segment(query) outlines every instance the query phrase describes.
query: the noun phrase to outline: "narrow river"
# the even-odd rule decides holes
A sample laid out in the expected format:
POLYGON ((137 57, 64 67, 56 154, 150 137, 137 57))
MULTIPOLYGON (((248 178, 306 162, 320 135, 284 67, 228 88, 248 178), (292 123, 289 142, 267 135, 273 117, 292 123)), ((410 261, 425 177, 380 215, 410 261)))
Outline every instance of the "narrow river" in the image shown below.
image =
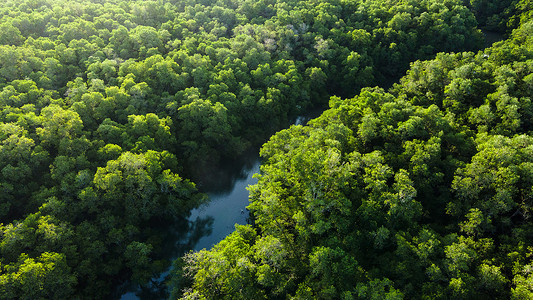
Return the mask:
MULTIPOLYGON (((200 191, 207 194, 210 202, 192 211, 188 221, 189 232, 187 237, 174 241, 174 246, 171 247, 176 259, 184 253, 191 250, 197 251, 204 249, 209 249, 234 231, 235 224, 247 224, 249 215, 246 207, 249 203, 247 187, 258 182, 252 175, 259 172, 260 163, 258 149, 253 149, 242 156, 236 161, 223 165, 218 169, 213 171, 211 178, 207 178, 197 186, 200 191)), ((144 299, 164 299, 167 295, 165 281, 171 269, 154 278, 150 286, 141 288, 137 287, 126 288, 127 292, 123 293, 119 299, 123 300, 144 299)))

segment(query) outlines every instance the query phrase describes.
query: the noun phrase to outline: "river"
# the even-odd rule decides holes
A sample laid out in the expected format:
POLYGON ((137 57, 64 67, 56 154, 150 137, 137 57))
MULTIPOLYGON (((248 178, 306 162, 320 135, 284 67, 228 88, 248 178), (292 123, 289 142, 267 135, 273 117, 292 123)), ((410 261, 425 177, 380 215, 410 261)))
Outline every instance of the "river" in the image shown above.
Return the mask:
MULTIPOLYGON (((249 203, 247 187, 258 182, 252 175, 259 172, 260 163, 258 149, 253 149, 244 154, 238 160, 223 164, 212 172, 212 178, 206 178, 198 184, 199 191, 207 194, 209 199, 208 203, 192 211, 188 221, 188 233, 186 237, 178 239, 170 246, 168 252, 172 255, 171 259, 176 259, 184 253, 191 250, 197 251, 203 249, 209 249, 234 231, 235 224, 247 224, 249 215, 246 207, 249 203)), ((147 299, 164 299, 167 295, 165 282, 169 273, 170 269, 152 279, 152 283, 145 287, 123 287, 127 292, 122 294, 120 300, 147 299)), ((182 231, 176 227, 176 231, 182 231)))

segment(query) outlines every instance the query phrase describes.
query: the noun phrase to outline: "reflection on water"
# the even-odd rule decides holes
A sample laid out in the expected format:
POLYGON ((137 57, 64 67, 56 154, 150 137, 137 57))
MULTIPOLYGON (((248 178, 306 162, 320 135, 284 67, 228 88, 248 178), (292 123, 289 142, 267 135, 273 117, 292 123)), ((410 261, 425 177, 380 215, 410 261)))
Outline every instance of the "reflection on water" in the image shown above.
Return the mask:
POLYGON ((143 299, 168 299, 168 293, 166 283, 166 278, 170 271, 171 262, 193 248, 196 243, 205 235, 209 235, 212 231, 213 221, 212 217, 207 216, 198 218, 192 221, 185 219, 170 221, 172 220, 159 220, 158 224, 151 224, 153 233, 151 236, 151 242, 155 244, 159 252, 155 255, 154 259, 161 262, 164 272, 154 275, 149 284, 142 286, 135 285, 130 282, 127 282, 117 287, 113 298, 119 298, 124 300, 143 299))
POLYGON ((486 30, 482 30, 482 32, 484 36, 484 48, 486 48, 491 47, 493 43, 498 42, 504 40, 505 37, 503 33, 492 31, 486 30))
POLYGON ((300 115, 291 120, 291 124, 296 125, 305 125, 312 119, 316 118, 322 114, 327 108, 318 106, 310 109, 308 111, 305 115, 300 115))
POLYGON ((202 236, 193 248, 193 250, 209 249, 215 244, 234 231, 234 224, 246 224, 249 216, 246 206, 249 204, 248 197, 249 194, 246 188, 250 185, 257 183, 257 180, 253 178, 253 174, 258 173, 260 164, 258 157, 256 157, 244 165, 238 177, 235 177, 231 182, 231 188, 217 186, 208 192, 210 200, 208 204, 192 211, 190 219, 192 221, 207 217, 213 217, 213 224, 211 234, 202 236))
MULTIPOLYGON (((210 176, 204 176, 197 186, 201 192, 206 193, 209 197, 208 203, 192 211, 189 218, 171 226, 163 225, 159 228, 165 232, 165 237, 161 244, 166 261, 170 262, 191 250, 208 249, 234 231, 234 224, 246 224, 249 216, 246 206, 249 204, 247 186, 258 182, 252 176, 259 171, 260 162, 258 155, 258 149, 252 149, 246 153, 237 161, 225 162, 215 169, 204 172, 210 176)), ((119 288, 122 300, 145 299, 168 299, 168 293, 166 283, 170 267, 166 271, 153 277, 151 283, 146 286, 139 287, 125 286, 119 288)))

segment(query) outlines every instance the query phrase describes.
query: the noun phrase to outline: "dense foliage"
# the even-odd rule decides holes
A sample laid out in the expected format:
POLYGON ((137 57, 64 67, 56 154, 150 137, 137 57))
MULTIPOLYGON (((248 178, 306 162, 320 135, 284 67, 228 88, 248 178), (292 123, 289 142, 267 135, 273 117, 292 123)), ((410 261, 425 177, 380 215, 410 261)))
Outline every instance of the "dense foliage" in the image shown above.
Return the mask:
POLYGON ((48 96, 40 101, 25 99, 5 105, 19 107, 33 103, 38 112, 54 100, 61 100, 58 104, 79 114, 86 131, 95 132, 106 118, 124 125, 131 114, 157 113, 159 117, 171 117, 173 122, 172 134, 176 137, 179 151, 189 165, 205 162, 216 162, 219 157, 241 151, 251 141, 262 140, 264 136, 288 122, 289 118, 307 107, 321 103, 331 94, 351 95, 362 87, 403 73, 412 59, 429 57, 437 51, 468 50, 479 46, 481 37, 472 13, 458 1, 368 1, 353 0, 349 1, 232 1, 209 3, 190 1, 109 1, 102 3, 87 1, 50 1, 34 2, 6 1, 0 8, 2 28, 0 38, 0 86, 7 87, 15 80, 27 80, 48 96))
MULTIPOLYGON (((230 158, 289 123, 290 119, 310 107, 324 104, 331 94, 351 98, 367 85, 389 85, 406 71, 411 61, 431 58, 438 52, 477 50, 483 42, 475 16, 482 20, 478 3, 455 0, 338 0, 334 1, 228 0, 212 1, 134 0, 4 0, 0 4, 0 299, 114 298, 113 289, 127 281, 142 284, 169 266, 163 251, 172 234, 184 236, 185 232, 162 230, 172 224, 183 223, 191 209, 201 204, 205 198, 186 177, 198 178, 222 158, 230 158)), ((210 252, 191 255, 189 269, 196 282, 189 295, 261 297, 293 295, 331 297, 353 293, 411 295, 420 287, 445 294, 442 282, 453 281, 458 291, 476 280, 474 269, 508 286, 513 272, 516 289, 530 280, 526 272, 505 269, 508 262, 490 261, 480 254, 453 272, 440 259, 448 256, 447 247, 476 251, 494 232, 515 230, 512 221, 527 220, 527 179, 521 179, 529 163, 529 136, 513 136, 529 132, 531 111, 527 96, 531 89, 528 30, 525 24, 510 41, 481 54, 440 54, 435 61, 415 63, 407 76, 389 92, 368 88, 351 100, 332 99, 332 108, 310 127, 297 127, 277 134, 262 150, 267 160, 261 181, 252 191, 256 227, 243 227, 210 252), (398 259, 415 257, 407 251, 423 241, 440 244, 416 264, 398 259), (482 168, 515 176, 509 184, 478 177, 482 168), (510 153, 508 162, 497 156, 486 162, 483 153, 503 143, 510 153), (435 281, 410 279, 429 263, 435 264, 435 281), (475 197, 486 197, 498 205, 484 205, 475 197), (454 226, 468 228, 454 236, 454 226), (518 205, 508 199, 526 197, 518 205), (405 240, 405 249, 398 247, 400 238, 405 240), (224 276, 211 269, 210 261, 224 276)), ((522 0, 516 6, 515 24, 527 21, 530 2, 522 0)), ((508 16, 485 11, 493 24, 507 23, 508 16)), ((508 242, 496 240, 486 250, 489 256, 508 242)), ((527 243, 517 248, 516 258, 529 251, 527 243)), ((528 261, 519 261, 517 267, 526 268, 528 261)), ((526 226, 519 234, 528 235, 526 226)))
POLYGON ((261 154, 264 159, 258 184, 250 188, 250 209, 256 222, 252 225, 242 226, 211 250, 188 254, 184 259, 186 275, 192 280, 183 298, 236 299, 528 299, 533 297, 532 253, 533 161, 533 22, 524 22, 510 38, 478 53, 438 54, 434 60, 414 62, 405 76, 387 92, 380 88, 366 88, 352 99, 330 98, 330 109, 306 126, 295 126, 277 133, 262 147, 261 154))

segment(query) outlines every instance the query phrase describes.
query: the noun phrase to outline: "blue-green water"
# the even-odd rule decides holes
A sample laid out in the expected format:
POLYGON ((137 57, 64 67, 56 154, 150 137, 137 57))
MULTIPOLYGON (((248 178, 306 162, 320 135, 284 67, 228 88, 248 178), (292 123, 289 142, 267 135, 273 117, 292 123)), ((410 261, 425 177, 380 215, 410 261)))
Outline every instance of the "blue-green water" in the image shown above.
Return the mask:
POLYGON ((249 204, 248 198, 249 194, 246 188, 250 185, 257 183, 257 180, 253 178, 253 174, 258 173, 260 164, 257 157, 243 167, 240 177, 234 179, 229 190, 223 191, 218 190, 208 193, 210 200, 208 204, 192 211, 191 216, 189 220, 194 221, 206 218, 212 218, 213 220, 211 233, 200 238, 193 248, 193 250, 209 249, 215 244, 234 231, 235 224, 247 224, 249 214, 245 207, 249 204))
MULTIPOLYGON (((245 207, 249 204, 247 187, 258 182, 252 176, 259 172, 260 162, 257 148, 240 157, 238 161, 229 162, 212 170, 209 177, 198 183, 199 190, 208 195, 209 201, 204 205, 192 211, 186 225, 182 224, 176 224, 179 228, 170 228, 169 231, 180 232, 186 227, 188 234, 176 239, 172 244, 168 245, 168 253, 170 260, 176 259, 184 253, 193 250, 209 249, 234 231, 235 224, 247 224, 249 215, 245 207)), ((128 291, 121 295, 120 300, 147 299, 163 299, 167 296, 166 283, 170 269, 154 277, 151 284, 146 287, 122 287, 121 291, 128 291)), ((179 237, 179 233, 170 236, 179 237)))

